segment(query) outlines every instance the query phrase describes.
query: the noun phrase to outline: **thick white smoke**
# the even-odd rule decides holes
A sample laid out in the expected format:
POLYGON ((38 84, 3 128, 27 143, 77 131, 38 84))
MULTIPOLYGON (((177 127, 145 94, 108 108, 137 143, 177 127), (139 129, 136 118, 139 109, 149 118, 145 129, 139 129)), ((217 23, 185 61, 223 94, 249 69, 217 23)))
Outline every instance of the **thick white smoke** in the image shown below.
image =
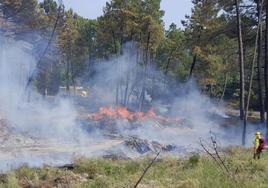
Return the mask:
POLYGON ((26 43, 22 42, 8 41, 8 39, 3 38, 1 39, 0 54, 0 112, 1 116, 9 121, 11 125, 15 127, 17 131, 26 132, 32 136, 40 138, 55 138, 63 140, 69 140, 73 138, 80 139, 82 132, 75 122, 77 116, 77 112, 69 100, 65 100, 58 97, 54 99, 54 103, 48 102, 40 96, 33 87, 26 88, 29 77, 32 74, 36 67, 36 61, 29 53, 25 51, 25 45, 26 43))
MULTIPOLYGON (((181 119, 181 124, 169 126, 165 125, 160 126, 154 121, 144 121, 133 129, 126 128, 133 126, 126 121, 117 121, 116 126, 121 135, 126 137, 133 136, 151 141, 157 141, 164 144, 174 144, 180 146, 188 146, 196 148, 200 147, 199 138, 205 138, 209 136, 209 132, 212 131, 220 136, 225 135, 225 130, 221 128, 221 122, 229 117, 224 113, 223 109, 212 102, 210 98, 202 94, 194 80, 184 83, 179 83, 173 78, 167 76, 152 66, 149 66, 146 71, 146 76, 143 75, 144 68, 137 61, 137 51, 128 44, 125 48, 125 52, 122 56, 114 58, 108 61, 95 63, 95 75, 91 78, 90 91, 91 94, 90 99, 95 101, 100 106, 107 105, 105 106, 114 105, 116 101, 116 88, 119 84, 119 105, 126 105, 130 110, 139 111, 139 102, 143 87, 145 86, 144 111, 148 111, 150 108, 154 108, 158 114, 166 117, 181 119), (124 95, 128 95, 127 104, 124 103, 124 95)), ((236 144, 241 142, 241 134, 234 135, 236 144)), ((224 145, 233 144, 227 140, 223 140, 224 145)), ((221 139, 225 137, 218 137, 221 139)))

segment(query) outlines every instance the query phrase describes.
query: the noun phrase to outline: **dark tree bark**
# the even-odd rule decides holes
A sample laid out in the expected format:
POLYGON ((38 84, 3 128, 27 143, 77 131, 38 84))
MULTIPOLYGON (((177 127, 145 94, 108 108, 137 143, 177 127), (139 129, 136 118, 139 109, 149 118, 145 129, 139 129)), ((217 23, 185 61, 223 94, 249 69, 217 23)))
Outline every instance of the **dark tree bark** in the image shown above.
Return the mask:
POLYGON ((240 73, 240 119, 242 120, 244 119, 244 115, 245 101, 244 102, 245 97, 244 90, 245 86, 244 75, 244 57, 243 42, 242 37, 241 20, 240 15, 239 4, 238 0, 235 0, 236 10, 237 23, 238 39, 239 51, 239 55, 240 73))
POLYGON ((189 76, 190 77, 187 79, 191 79, 192 75, 192 73, 194 69, 196 63, 197 55, 194 55, 192 64, 191 65, 189 76))
POLYGON ((170 63, 171 59, 171 57, 169 57, 167 63, 165 67, 165 73, 164 71, 165 75, 167 75, 170 63))
POLYGON ((117 49, 116 42, 115 33, 116 32, 112 31, 113 42, 114 48, 114 53, 117 54, 117 49))
POLYGON ((262 9, 261 11, 262 4, 262 0, 258 0, 257 5, 258 11, 258 15, 260 19, 259 22, 261 23, 259 27, 258 47, 258 51, 257 66, 257 73, 258 89, 259 103, 260 117, 261 123, 264 123, 265 118, 264 116, 265 108, 264 110, 263 92, 262 84, 261 73, 262 66, 261 62, 262 58, 262 44, 263 46, 262 39, 263 35, 262 34, 262 9))
POLYGON ((268 13, 268 0, 266 0, 266 23, 265 40, 265 64, 264 69, 265 85, 265 102, 266 118, 266 139, 268 135, 268 115, 267 111, 268 107, 268 15, 267 17, 268 13))
POLYGON ((173 54, 177 49, 178 48, 176 48, 172 49, 172 50, 169 54, 167 63, 165 67, 165 73, 164 71, 165 75, 167 75, 170 64, 170 62, 172 58, 173 54))

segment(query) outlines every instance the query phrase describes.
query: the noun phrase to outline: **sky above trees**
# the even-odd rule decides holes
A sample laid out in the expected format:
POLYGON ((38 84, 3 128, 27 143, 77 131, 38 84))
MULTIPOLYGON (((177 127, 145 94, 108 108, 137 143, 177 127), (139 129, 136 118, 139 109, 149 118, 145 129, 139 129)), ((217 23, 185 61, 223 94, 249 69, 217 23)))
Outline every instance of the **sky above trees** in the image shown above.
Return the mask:
MULTIPOLYGON (((186 14, 190 15, 192 6, 191 0, 162 0, 161 5, 161 10, 162 8, 165 12, 164 20, 165 24, 165 28, 168 29, 170 25, 173 21, 177 26, 182 27, 181 20, 184 19, 184 18, 186 14)), ((93 19, 101 15, 102 15, 102 10, 107 0, 63 0, 63 2, 67 8, 71 8, 80 15, 84 17, 93 19)))

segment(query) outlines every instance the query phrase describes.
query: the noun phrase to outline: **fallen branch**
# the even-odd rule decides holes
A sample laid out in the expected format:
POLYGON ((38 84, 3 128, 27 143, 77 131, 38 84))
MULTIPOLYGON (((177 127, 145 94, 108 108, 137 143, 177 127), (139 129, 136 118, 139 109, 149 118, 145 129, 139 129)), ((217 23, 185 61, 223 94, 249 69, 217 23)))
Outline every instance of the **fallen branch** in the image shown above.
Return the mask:
POLYGON ((142 180, 145 175, 147 172, 155 162, 159 155, 160 155, 161 151, 159 151, 155 157, 151 162, 146 168, 143 173, 140 177, 136 184, 135 183, 134 188, 138 188, 137 187, 142 180))

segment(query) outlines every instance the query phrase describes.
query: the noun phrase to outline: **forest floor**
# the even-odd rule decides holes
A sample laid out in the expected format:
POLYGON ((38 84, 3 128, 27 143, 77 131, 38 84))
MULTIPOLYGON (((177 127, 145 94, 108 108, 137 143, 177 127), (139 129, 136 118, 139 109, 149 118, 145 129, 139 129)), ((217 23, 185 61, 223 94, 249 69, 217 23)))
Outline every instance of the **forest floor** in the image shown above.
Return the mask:
MULTIPOLYGON (((145 139, 143 134, 134 139, 126 136, 133 131, 131 127, 130 132, 126 131, 129 126, 124 126, 125 136, 108 129, 111 127, 110 123, 105 127, 101 129, 106 137, 98 138, 91 138, 85 142, 87 144, 76 144, 71 141, 61 142, 52 139, 46 140, 32 136, 27 133, 19 132, 11 125, 3 119, 0 122, 0 169, 3 174, 0 177, 0 187, 94 187, 98 188, 105 187, 133 187, 148 164, 157 151, 166 149, 171 151, 162 152, 160 157, 142 181, 139 187, 181 187, 185 188, 206 187, 268 187, 266 174, 268 173, 268 154, 264 153, 263 158, 256 161, 252 159, 252 149, 244 149, 237 147, 224 149, 223 156, 226 156, 225 162, 231 172, 228 174, 223 170, 208 156, 203 154, 198 141, 200 137, 205 139, 209 134, 209 130, 205 129, 193 129, 187 120, 179 126, 172 127, 166 126, 154 126, 149 129, 147 124, 141 125, 134 125, 144 132, 152 131, 154 133, 159 133, 155 137, 151 136, 145 139), (169 135, 168 138, 157 142, 157 137, 161 137, 161 135, 169 135), (61 168, 67 164, 71 164, 68 168, 61 168), (175 143, 179 145, 172 145, 175 143)), ((225 112, 228 116, 228 118, 218 116, 213 117, 222 123, 218 131, 225 134, 216 141, 223 142, 223 146, 230 145, 237 145, 241 142, 237 132, 241 130, 239 118, 239 111, 227 107, 225 112)), ((251 144, 251 136, 254 136, 255 123, 258 122, 258 112, 252 112, 249 119, 252 126, 249 126, 249 144, 251 144)), ((78 120, 84 120, 86 110, 82 109, 81 118, 78 120)))
MULTIPOLYGON (((268 187, 268 153, 264 152, 260 160, 256 160, 252 159, 252 149, 243 149, 238 147, 226 148, 221 156, 225 158, 225 163, 230 172, 229 174, 218 166, 212 158, 205 154, 195 155, 191 155, 181 158, 169 158, 160 156, 146 174, 138 187, 143 188, 164 188, 168 187, 173 188, 197 188, 201 187, 212 188, 225 188, 234 187, 239 188, 268 187)), ((25 166, 6 174, 0 175, 0 187, 78 187, 106 188, 133 187, 143 172, 146 167, 150 163, 151 159, 146 157, 134 160, 119 160, 97 159, 88 159, 80 158, 74 160, 73 166, 66 168, 56 168, 45 166, 42 168, 29 168, 25 166)))
MULTIPOLYGON (((207 139, 209 132, 209 128, 200 129, 191 127, 191 122, 187 121, 183 121, 181 125, 175 126, 156 126, 154 122, 142 122, 135 124, 129 124, 123 121, 116 133, 116 125, 111 126, 112 122, 100 123, 101 127, 96 124, 91 124, 85 119, 87 108, 81 110, 82 118, 78 119, 84 123, 85 130, 89 132, 86 140, 56 140, 55 138, 47 139, 31 135, 27 132, 23 132, 17 131, 15 127, 3 119, 0 122, 0 171, 5 172, 11 169, 15 169, 26 163, 31 167, 39 167, 44 164, 48 164, 52 166, 58 166, 71 163, 73 158, 79 156, 83 156, 89 158, 98 158, 109 155, 116 159, 134 159, 148 155, 153 156, 155 151, 164 150, 161 156, 183 156, 190 153, 200 151, 200 147, 199 138, 207 139), (86 129, 97 126, 97 135, 94 131, 86 129), (99 136, 100 132, 102 136, 99 136)), ((224 146, 242 144, 239 133, 241 129, 241 123, 238 116, 238 111, 227 108, 227 112, 228 118, 217 116, 212 118, 219 120, 220 127, 215 129, 218 134, 218 141, 224 146)), ((256 127, 254 123, 258 121, 253 118, 249 120, 252 125, 248 126, 248 146, 252 146, 252 135, 254 138, 254 132, 256 127)))

